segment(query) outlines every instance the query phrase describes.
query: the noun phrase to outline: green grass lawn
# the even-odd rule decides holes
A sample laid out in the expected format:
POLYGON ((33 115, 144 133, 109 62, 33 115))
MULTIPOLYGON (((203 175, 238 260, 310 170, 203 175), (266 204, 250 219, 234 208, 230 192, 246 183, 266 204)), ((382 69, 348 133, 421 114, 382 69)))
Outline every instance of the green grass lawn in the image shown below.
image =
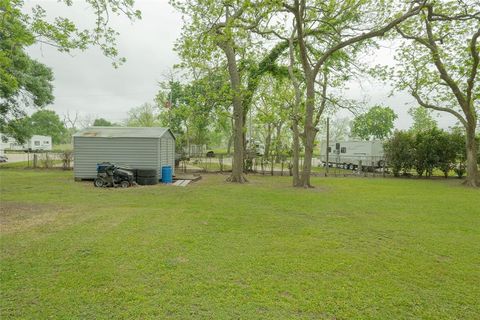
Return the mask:
MULTIPOLYGON (((26 169, 30 168, 33 169, 33 160, 28 161, 10 162, 0 163, 0 169, 26 169)), ((57 167, 63 163, 63 161, 61 160, 50 160, 50 165, 57 166, 57 167)), ((45 160, 39 160, 38 163, 38 168, 44 168, 45 166, 45 160)))
POLYGON ((434 180, 363 178, 314 178, 315 190, 291 189, 289 177, 249 177, 250 183, 243 185, 227 184, 222 175, 209 175, 185 188, 163 185, 122 189, 95 189, 91 182, 73 182, 72 173, 55 170, 28 170, 0 169, 1 202, 0 307, 2 319, 106 319, 433 319, 479 319, 480 309, 480 190, 464 189, 457 180, 434 180))
POLYGON ((27 168, 30 166, 32 166, 32 161, 20 161, 18 162, 8 162, 0 163, 0 169, 22 169, 27 168))

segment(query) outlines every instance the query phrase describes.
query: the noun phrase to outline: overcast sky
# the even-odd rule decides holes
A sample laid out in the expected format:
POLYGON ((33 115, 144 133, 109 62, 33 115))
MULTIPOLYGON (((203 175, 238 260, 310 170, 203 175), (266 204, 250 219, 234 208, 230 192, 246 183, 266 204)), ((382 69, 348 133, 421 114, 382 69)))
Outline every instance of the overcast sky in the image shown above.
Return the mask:
MULTIPOLYGON (((179 36, 182 24, 181 17, 169 4, 167 0, 136 0, 136 7, 142 11, 142 19, 133 23, 124 17, 111 18, 111 26, 119 32, 118 47, 121 55, 127 58, 127 62, 118 69, 113 68, 110 61, 95 47, 84 52, 76 52, 70 55, 57 52, 53 47, 36 45, 28 50, 33 57, 52 68, 55 76, 54 87, 55 103, 48 107, 61 115, 77 112, 83 116, 102 117, 112 121, 119 122, 125 119, 130 108, 138 106, 145 102, 152 101, 158 89, 158 81, 165 81, 165 76, 179 60, 173 49, 174 40, 179 36)), ((348 93, 349 97, 362 100, 367 99, 370 105, 379 104, 391 106, 399 116, 396 122, 397 128, 409 128, 411 120, 407 113, 408 108, 414 104, 413 99, 407 94, 398 93, 389 98, 390 89, 379 83, 372 83, 365 80, 361 83, 352 83, 348 93)), ((82 25, 87 26, 92 20, 92 14, 88 6, 79 2, 73 7, 66 7, 54 0, 30 1, 28 5, 41 4, 51 16, 67 16, 82 25)), ((375 63, 392 61, 393 50, 384 48, 371 58, 375 63)), ((442 128, 455 124, 454 118, 448 115, 437 118, 442 128)), ((339 116, 349 116, 345 113, 339 116)))

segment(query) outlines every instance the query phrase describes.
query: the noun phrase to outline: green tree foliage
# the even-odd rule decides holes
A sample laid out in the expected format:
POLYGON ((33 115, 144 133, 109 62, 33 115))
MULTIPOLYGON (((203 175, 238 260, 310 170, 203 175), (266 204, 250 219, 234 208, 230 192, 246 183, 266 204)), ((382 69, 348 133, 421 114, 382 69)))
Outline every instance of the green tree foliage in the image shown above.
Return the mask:
POLYGON ((261 29, 260 25, 269 12, 271 1, 228 1, 224 2, 209 0, 181 1, 170 1, 185 17, 185 21, 182 31, 182 35, 176 47, 185 65, 192 69, 207 69, 213 65, 219 65, 226 66, 229 78, 229 96, 232 107, 234 152, 233 156, 232 173, 228 180, 232 182, 244 183, 246 180, 243 174, 245 141, 244 136, 245 119, 251 97, 257 81, 264 68, 254 68, 252 72, 248 72, 253 61, 257 61, 254 56, 262 50, 259 39, 253 36, 253 30, 261 29))
POLYGON ((151 127, 160 126, 159 117, 159 112, 157 107, 150 103, 145 103, 140 106, 133 108, 128 111, 128 117, 126 121, 126 125, 132 127, 151 127))
POLYGON ((393 72, 397 89, 408 90, 422 107, 438 111, 449 113, 458 119, 464 127, 467 149, 467 183, 471 186, 477 186, 480 182, 477 163, 478 145, 475 138, 480 108, 478 72, 480 57, 480 48, 479 44, 480 32, 480 2, 469 0, 444 0, 440 1, 428 1, 419 14, 396 29, 404 42, 396 54, 399 67, 393 72))
POLYGON ((55 112, 51 110, 39 110, 31 115, 29 118, 30 129, 32 134, 37 135, 47 135, 52 137, 52 143, 57 144, 64 143, 68 133, 63 123, 55 112))
POLYGON ((395 131, 393 135, 384 144, 384 149, 386 158, 389 165, 392 169, 394 176, 398 177, 402 171, 405 176, 409 170, 414 166, 414 140, 413 136, 411 132, 403 131, 395 131))
POLYGON ((290 149, 289 145, 291 145, 288 125, 291 114, 291 104, 294 98, 294 93, 288 79, 269 76, 263 78, 256 95, 255 106, 252 111, 252 132, 247 129, 247 135, 252 140, 260 139, 265 146, 264 155, 267 159, 271 159, 270 154, 273 153, 277 162, 280 160, 280 155, 290 149))
MULTIPOLYGON (((13 136, 21 142, 28 138, 16 119, 25 117, 28 107, 41 108, 53 102, 52 86, 53 74, 49 68, 35 60, 30 58, 26 51, 29 46, 39 43, 52 46, 63 52, 70 52, 75 49, 84 50, 91 46, 98 46, 105 55, 112 60, 113 65, 117 66, 126 60, 119 56, 116 47, 116 36, 119 34, 108 25, 111 14, 124 15, 132 20, 140 18, 140 12, 133 8, 134 1, 100 0, 86 0, 85 2, 93 9, 95 17, 95 24, 89 28, 79 29, 71 19, 63 17, 50 17, 40 3, 36 5, 30 11, 24 7, 24 0, 0 0, 0 132, 13 136)), ((74 1, 68 0, 60 0, 67 6, 72 6, 74 1)))
POLYGON ((225 131, 227 119, 230 114, 228 109, 231 103, 228 98, 229 87, 225 83, 226 78, 220 72, 217 74, 213 73, 204 77, 202 77, 187 84, 182 84, 177 81, 172 81, 162 84, 155 100, 160 109, 160 113, 159 118, 162 125, 169 127, 175 132, 179 146, 187 149, 190 144, 208 145, 212 142, 218 131, 225 131))
MULTIPOLYGON (((438 160, 436 165, 443 173, 445 178, 447 178, 451 170, 456 168, 456 161, 459 164, 464 163, 465 151, 464 144, 460 144, 456 143, 459 137, 441 130, 436 142, 437 148, 438 160)), ((430 129, 433 131, 434 129, 430 129)))
POLYGON ((6 137, 10 136, 12 137, 21 144, 23 144, 33 135, 30 125, 29 119, 26 115, 22 117, 16 118, 9 121, 7 125, 3 127, 3 129, 6 137))
POLYGON ((422 107, 416 107, 414 108, 410 108, 408 112, 413 119, 413 123, 410 130, 417 132, 428 130, 435 128, 437 128, 437 124, 436 120, 432 117, 432 110, 427 109, 422 107))
POLYGON ((399 176, 402 172, 405 176, 414 168, 418 176, 424 176, 429 177, 433 175, 434 168, 442 171, 445 177, 448 177, 450 171, 454 169, 459 177, 463 176, 465 167, 466 151, 464 141, 464 134, 457 131, 447 132, 437 128, 419 131, 395 131, 393 135, 384 143, 384 148, 387 160, 395 176, 399 176))
POLYGON ((20 10, 20 3, 16 1, 1 0, 0 5, 0 131, 5 134, 13 136, 18 141, 22 143, 29 138, 29 131, 22 124, 21 119, 25 117, 25 109, 30 106, 43 107, 53 101, 52 87, 53 73, 49 68, 35 60, 31 59, 24 49, 36 42, 35 37, 25 22, 25 17, 20 10))
MULTIPOLYGON (((406 4, 398 1, 388 1, 379 6, 377 1, 368 1, 364 0, 354 1, 305 1, 295 0, 282 2, 283 9, 290 14, 294 21, 292 33, 296 38, 290 37, 290 43, 297 42, 298 55, 305 84, 305 112, 303 117, 304 129, 301 135, 305 150, 302 172, 300 179, 296 178, 297 174, 294 167, 294 185, 298 187, 310 187, 310 178, 313 154, 317 130, 315 121, 320 118, 315 115, 317 108, 324 109, 325 105, 325 90, 328 84, 329 71, 336 60, 348 68, 358 55, 359 51, 372 43, 372 39, 383 36, 397 25, 417 14, 423 4, 415 2, 406 4), (322 83, 318 93, 316 87, 318 82, 322 83)), ((322 111, 316 113, 321 115, 322 111)))
POLYGON ((394 126, 394 122, 397 116, 393 110, 389 107, 375 106, 365 113, 358 116, 353 120, 352 127, 352 135, 359 137, 366 140, 374 139, 378 139, 382 140, 388 137, 392 133, 394 126))
POLYGON ((415 168, 417 173, 420 177, 424 174, 429 178, 433 173, 433 169, 438 166, 440 159, 441 155, 439 151, 443 146, 441 145, 443 138, 442 134, 443 132, 437 129, 430 129, 432 130, 418 132, 415 136, 415 168))
POLYGON ((116 124, 109 121, 103 118, 98 118, 94 120, 93 125, 94 126, 102 126, 106 127, 115 126, 116 124))

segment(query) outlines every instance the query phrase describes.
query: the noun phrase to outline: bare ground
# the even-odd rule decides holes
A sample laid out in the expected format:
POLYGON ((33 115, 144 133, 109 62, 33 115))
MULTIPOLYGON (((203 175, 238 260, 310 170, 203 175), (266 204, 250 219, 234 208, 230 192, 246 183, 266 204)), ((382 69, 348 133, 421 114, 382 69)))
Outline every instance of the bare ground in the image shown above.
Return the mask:
POLYGON ((10 202, 2 201, 0 205, 0 229, 1 233, 11 233, 20 231, 51 222, 63 211, 61 207, 53 205, 10 202))

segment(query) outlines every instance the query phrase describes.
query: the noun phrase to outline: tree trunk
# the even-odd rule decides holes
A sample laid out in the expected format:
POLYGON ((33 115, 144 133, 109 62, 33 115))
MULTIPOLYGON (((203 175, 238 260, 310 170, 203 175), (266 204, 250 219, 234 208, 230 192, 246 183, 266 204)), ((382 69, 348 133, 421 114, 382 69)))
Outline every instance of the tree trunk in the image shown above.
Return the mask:
MULTIPOLYGON (((231 153, 231 148, 233 141, 233 134, 230 134, 227 145, 227 154, 230 155, 231 153)), ((233 125, 232 123, 232 127, 233 129, 233 125)))
POLYGON ((281 138, 282 122, 281 122, 276 125, 275 148, 276 155, 275 159, 275 163, 280 163, 281 159, 281 154, 280 156, 281 148, 281 138))
POLYGON ((293 185, 294 187, 298 185, 300 180, 299 171, 299 164, 300 142, 300 136, 298 126, 298 120, 294 120, 292 125, 293 137, 293 144, 292 148, 293 153, 292 158, 292 169, 293 185))
MULTIPOLYGON (((304 126, 303 141, 305 149, 303 168, 300 179, 293 185, 296 187, 311 187, 310 181, 311 163, 313 152, 313 146, 315 135, 315 129, 313 123, 313 119, 315 100, 315 85, 316 71, 312 70, 308 55, 307 45, 304 38, 304 31, 303 27, 305 22, 303 13, 306 5, 305 1, 300 2, 298 0, 294 1, 295 29, 297 36, 300 56, 303 72, 305 77, 306 89, 305 111, 304 126)), ((294 62, 293 39, 293 35, 290 39, 290 67, 293 68, 294 62)))
POLYGON ((315 99, 314 82, 314 78, 310 77, 306 79, 307 84, 306 101, 306 113, 305 118, 304 141, 305 153, 302 172, 301 177, 299 183, 295 186, 299 187, 303 187, 307 188, 312 187, 310 183, 311 167, 312 163, 314 143, 316 134, 316 129, 313 124, 314 107, 315 99))
POLYGON ((221 47, 225 53, 227 60, 232 92, 233 96, 232 100, 233 108, 233 117, 234 121, 233 134, 234 150, 231 176, 226 180, 228 181, 238 183, 242 183, 246 182, 243 172, 244 162, 244 112, 243 107, 240 76, 238 70, 235 54, 233 47, 230 43, 223 43, 221 47))
POLYGON ((295 188, 299 184, 300 180, 299 171, 300 145, 299 118, 299 111, 301 100, 301 96, 302 94, 299 83, 294 72, 295 59, 294 54, 294 45, 293 43, 294 35, 293 33, 289 40, 289 54, 290 62, 288 68, 289 73, 294 89, 295 95, 295 99, 292 112, 292 124, 291 128, 293 133, 292 158, 292 163, 291 174, 293 178, 292 184, 295 188))
POLYGON ((270 151, 271 140, 272 134, 272 130, 270 122, 268 125, 267 123, 267 135, 265 140, 265 144, 264 155, 267 159, 269 159, 270 151))
POLYGON ((466 133, 466 145, 467 161, 467 165, 466 172, 467 170, 466 185, 473 187, 477 187, 480 185, 478 168, 477 161, 478 146, 475 137, 475 123, 468 123, 466 133))

